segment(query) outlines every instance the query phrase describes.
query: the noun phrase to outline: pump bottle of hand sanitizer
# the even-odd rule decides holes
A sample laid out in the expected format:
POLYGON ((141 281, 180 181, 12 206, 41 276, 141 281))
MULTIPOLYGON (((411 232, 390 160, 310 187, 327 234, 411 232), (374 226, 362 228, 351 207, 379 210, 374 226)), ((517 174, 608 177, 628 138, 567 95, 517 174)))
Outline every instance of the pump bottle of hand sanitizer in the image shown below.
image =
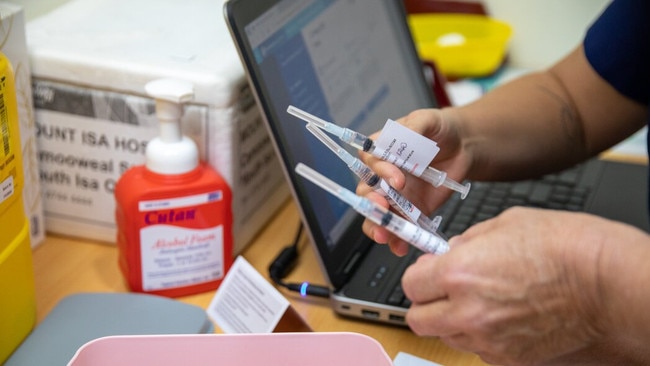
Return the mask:
POLYGON ((232 193, 225 180, 209 165, 199 162, 197 146, 192 140, 181 134, 180 121, 183 111, 183 104, 193 98, 193 87, 191 83, 172 79, 159 79, 148 83, 145 87, 146 92, 156 100, 156 114, 160 124, 160 136, 147 143, 145 165, 132 167, 123 174, 115 187, 117 235, 117 242, 119 253, 119 265, 131 291, 148 293, 171 297, 183 296, 203 292, 217 288, 232 263, 232 193))

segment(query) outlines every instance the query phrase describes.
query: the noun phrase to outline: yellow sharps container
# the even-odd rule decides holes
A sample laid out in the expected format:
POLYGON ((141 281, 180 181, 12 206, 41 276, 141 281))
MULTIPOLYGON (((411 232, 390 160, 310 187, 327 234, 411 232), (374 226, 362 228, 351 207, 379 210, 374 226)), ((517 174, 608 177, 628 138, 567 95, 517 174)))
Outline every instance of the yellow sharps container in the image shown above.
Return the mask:
POLYGON ((23 178, 18 114, 12 66, 6 56, 0 52, 0 365, 3 363, 29 333, 35 324, 36 314, 33 267, 28 225, 23 205, 22 192, 24 183, 23 178))

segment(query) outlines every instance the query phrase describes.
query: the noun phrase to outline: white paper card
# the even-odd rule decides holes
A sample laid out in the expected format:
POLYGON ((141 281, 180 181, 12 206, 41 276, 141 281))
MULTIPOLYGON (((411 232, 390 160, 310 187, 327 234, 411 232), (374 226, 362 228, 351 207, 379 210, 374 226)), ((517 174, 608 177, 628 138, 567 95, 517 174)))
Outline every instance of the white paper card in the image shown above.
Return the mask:
POLYGON ((379 137, 375 143, 376 146, 375 155, 403 169, 416 176, 420 176, 429 165, 440 149, 435 141, 431 140, 400 124, 394 121, 389 119, 382 130, 379 137))
POLYGON ((402 352, 399 352, 393 361, 393 366, 442 366, 440 364, 420 358, 410 354, 402 352))
POLYGON ((207 309, 208 316, 226 333, 271 333, 291 303, 278 291, 247 261, 239 255, 227 274, 207 309))

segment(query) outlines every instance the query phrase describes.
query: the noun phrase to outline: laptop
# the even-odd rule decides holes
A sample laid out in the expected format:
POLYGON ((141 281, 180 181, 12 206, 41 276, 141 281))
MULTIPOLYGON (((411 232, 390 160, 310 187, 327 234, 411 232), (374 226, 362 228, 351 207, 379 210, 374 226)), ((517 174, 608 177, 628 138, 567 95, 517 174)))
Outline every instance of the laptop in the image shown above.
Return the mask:
MULTIPOLYGON (((358 0, 230 0, 224 4, 225 17, 240 55, 307 231, 331 290, 331 304, 336 314, 404 326, 409 302, 404 296, 399 285, 402 273, 421 253, 416 250, 404 257, 394 256, 386 245, 378 245, 365 236, 361 229, 362 218, 344 203, 295 173, 297 163, 303 163, 353 191, 359 181, 343 162, 306 130, 304 122, 286 112, 288 106, 293 105, 321 118, 368 135, 381 129, 388 118, 396 119, 415 109, 438 107, 411 38, 401 0, 364 1, 358 0)), ((474 182, 467 199, 461 200, 456 193, 436 214, 443 214, 442 232, 450 235, 461 232, 470 225, 495 215, 508 206, 515 204, 542 206, 546 202, 565 204, 567 209, 584 210, 631 223, 648 230, 646 201, 647 171, 644 166, 594 160, 571 171, 526 182, 504 183, 474 182), (555 190, 554 185, 567 185, 572 178, 575 188, 555 190), (464 203, 470 203, 475 212, 470 213, 464 203), (497 196, 505 202, 500 205, 495 202, 497 196), (518 194, 514 199, 505 191, 518 194), (581 204, 574 197, 581 196, 581 204)))

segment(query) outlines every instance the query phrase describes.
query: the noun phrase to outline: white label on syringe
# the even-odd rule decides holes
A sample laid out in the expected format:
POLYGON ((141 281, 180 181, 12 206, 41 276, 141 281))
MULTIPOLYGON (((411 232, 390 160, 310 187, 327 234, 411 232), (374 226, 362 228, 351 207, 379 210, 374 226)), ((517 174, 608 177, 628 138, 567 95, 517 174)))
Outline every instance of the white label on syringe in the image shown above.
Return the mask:
POLYGON ((448 244, 442 239, 414 225, 410 225, 406 224, 402 229, 399 236, 424 252, 436 254, 441 254, 448 251, 448 244))
POLYGON ((402 214, 406 215, 413 222, 417 222, 419 217, 420 217, 421 211, 384 180, 382 179, 380 183, 380 186, 387 196, 392 199, 399 208, 402 214))
POLYGON ((420 176, 429 165, 433 159, 440 150, 436 142, 425 137, 392 120, 388 119, 378 138, 375 142, 376 149, 373 155, 377 156, 403 169, 416 176, 420 176))

